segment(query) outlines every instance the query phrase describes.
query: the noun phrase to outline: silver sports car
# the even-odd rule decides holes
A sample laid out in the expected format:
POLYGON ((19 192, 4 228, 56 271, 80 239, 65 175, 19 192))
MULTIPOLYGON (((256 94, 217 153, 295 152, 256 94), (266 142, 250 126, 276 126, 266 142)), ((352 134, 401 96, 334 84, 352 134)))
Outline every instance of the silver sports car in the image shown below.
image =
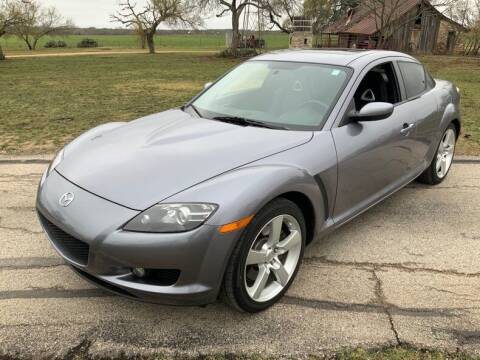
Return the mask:
POLYGON ((287 290, 298 272, 306 245, 330 232, 416 179, 432 186, 443 181, 450 169, 460 128, 459 90, 448 81, 434 80, 419 61, 405 54, 385 51, 331 50, 298 50, 267 53, 243 63, 213 83, 205 85, 205 90, 184 106, 127 123, 107 123, 86 132, 60 151, 42 177, 38 192, 37 207, 40 221, 53 246, 78 274, 102 287, 130 298, 170 304, 205 304, 215 301, 220 294, 237 309, 249 312, 264 310, 279 300, 287 290))

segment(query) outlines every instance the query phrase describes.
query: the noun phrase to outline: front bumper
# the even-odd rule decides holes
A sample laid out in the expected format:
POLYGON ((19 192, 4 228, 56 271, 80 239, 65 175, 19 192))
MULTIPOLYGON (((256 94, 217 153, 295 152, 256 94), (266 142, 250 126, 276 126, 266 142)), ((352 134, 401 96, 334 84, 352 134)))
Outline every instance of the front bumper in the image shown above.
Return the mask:
POLYGON ((198 305, 210 303, 216 300, 228 260, 239 233, 220 234, 216 226, 204 225, 190 232, 171 234, 159 234, 128 232, 122 230, 124 224, 137 215, 139 211, 126 208, 90 193, 76 186, 55 171, 40 184, 37 196, 37 209, 42 226, 52 244, 62 257, 73 267, 75 271, 88 280, 115 293, 137 299, 167 304, 184 305, 198 305), (153 281, 135 277, 132 273, 132 268, 149 268, 161 277, 153 281), (74 193, 74 199, 70 205, 63 207, 58 200, 65 193, 74 193))

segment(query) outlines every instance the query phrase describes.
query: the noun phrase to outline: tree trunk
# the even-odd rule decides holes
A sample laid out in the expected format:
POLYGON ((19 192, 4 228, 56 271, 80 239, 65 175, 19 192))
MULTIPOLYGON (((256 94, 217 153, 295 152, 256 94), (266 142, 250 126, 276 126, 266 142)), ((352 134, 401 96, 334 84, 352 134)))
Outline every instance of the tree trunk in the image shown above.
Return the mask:
MULTIPOLYGON (((0 61, 4 60, 6 59, 2 48, 0 44, 0 61)), ((0 41, 2 37, 4 34, 5 36, 6 31, 4 29, 0 29, 0 41)))
POLYGON ((154 39, 155 31, 151 32, 148 32, 146 35, 146 39, 150 55, 155 53, 155 48, 154 39))
POLYGON ((377 44, 377 49, 385 49, 386 43, 386 36, 383 31, 380 31, 379 36, 379 38, 377 44))
POLYGON ((35 38, 32 44, 32 50, 35 50, 39 39, 37 38, 35 38))
POLYGON ((237 56, 237 51, 239 44, 239 39, 240 35, 239 28, 239 15, 236 10, 234 12, 232 9, 232 36, 231 49, 233 56, 237 56))
POLYGON ((29 50, 31 51, 33 50, 32 43, 31 45, 30 40, 28 36, 24 37, 23 39, 25 42, 29 50))
POLYGON ((140 34, 139 37, 141 49, 146 49, 146 38, 145 34, 140 34))

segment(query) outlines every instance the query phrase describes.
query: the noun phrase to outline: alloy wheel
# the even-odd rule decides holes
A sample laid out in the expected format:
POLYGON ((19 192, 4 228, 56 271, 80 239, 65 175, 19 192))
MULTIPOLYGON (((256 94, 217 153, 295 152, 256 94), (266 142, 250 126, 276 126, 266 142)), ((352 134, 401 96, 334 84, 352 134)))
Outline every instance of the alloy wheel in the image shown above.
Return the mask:
POLYGON ((446 176, 449 170, 453 160, 455 150, 455 146, 456 138, 454 130, 450 128, 445 133, 439 146, 437 154, 436 167, 436 171, 438 178, 442 179, 446 176))
POLYGON ((288 284, 297 267, 300 257, 302 246, 302 233, 301 228, 297 220, 292 215, 280 215, 270 220, 260 231, 256 236, 253 242, 246 259, 244 276, 246 290, 251 299, 257 302, 265 302, 271 300, 281 292, 288 284))

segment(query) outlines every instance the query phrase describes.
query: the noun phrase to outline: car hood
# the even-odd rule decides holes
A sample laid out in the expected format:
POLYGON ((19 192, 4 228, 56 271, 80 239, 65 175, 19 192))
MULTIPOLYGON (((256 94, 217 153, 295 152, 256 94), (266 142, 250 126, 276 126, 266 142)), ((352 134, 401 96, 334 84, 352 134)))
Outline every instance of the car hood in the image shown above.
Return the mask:
POLYGON ((185 189, 232 169, 303 144, 311 140, 312 133, 305 131, 291 131, 277 130, 255 127, 244 127, 195 117, 180 110, 172 110, 152 115, 100 133, 88 133, 66 147, 64 160, 56 169, 62 176, 82 188, 108 200, 135 210, 143 210, 185 189))

